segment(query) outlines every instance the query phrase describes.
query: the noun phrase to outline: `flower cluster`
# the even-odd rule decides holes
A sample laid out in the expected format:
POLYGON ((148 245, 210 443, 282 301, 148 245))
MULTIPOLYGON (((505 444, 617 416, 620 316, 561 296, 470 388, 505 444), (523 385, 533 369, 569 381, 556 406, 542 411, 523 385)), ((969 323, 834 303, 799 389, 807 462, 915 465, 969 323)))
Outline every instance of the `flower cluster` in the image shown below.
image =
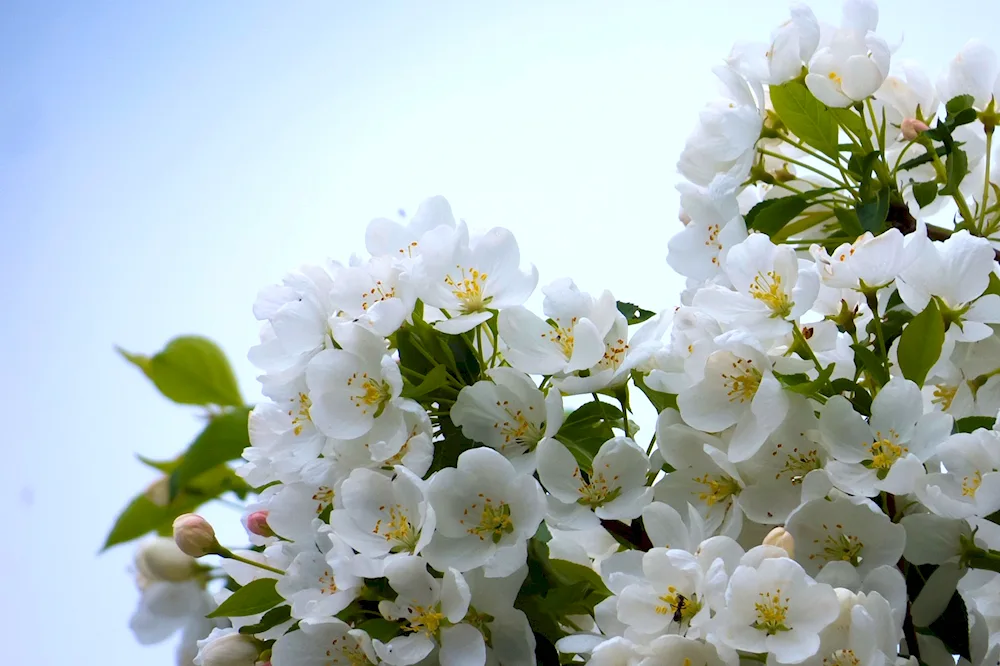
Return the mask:
MULTIPOLYGON (((135 630, 152 641, 195 619, 202 634, 193 663, 199 666, 360 664, 473 666, 588 663, 597 666, 738 666, 742 661, 819 666, 879 666, 907 659, 932 666, 997 664, 1000 657, 1000 529, 1000 352, 994 326, 1000 323, 1000 188, 991 169, 1000 65, 987 46, 970 42, 936 84, 911 62, 890 73, 891 48, 877 35, 878 9, 871 0, 846 0, 839 26, 821 24, 808 7, 797 5, 767 43, 739 43, 717 70, 723 95, 706 106, 679 160, 682 230, 669 241, 668 264, 688 280, 679 305, 658 315, 610 295, 584 293, 568 278, 545 283, 541 315, 524 306, 540 281, 506 228, 471 233, 442 197, 428 199, 409 220, 376 219, 366 229, 367 257, 302 268, 259 294, 260 343, 250 351, 266 400, 249 412, 249 443, 236 474, 248 498, 243 519, 252 547, 234 552, 220 545, 207 522, 186 514, 173 522, 178 554, 153 541, 136 562, 144 595, 135 630), (216 554, 229 585, 206 599, 206 582, 219 571, 188 558, 216 554), (659 416, 645 436, 631 417, 639 399, 649 400, 659 416), (148 608, 172 594, 171 619, 150 632, 148 608)), ((189 473, 190 452, 169 477, 171 507, 189 473)))

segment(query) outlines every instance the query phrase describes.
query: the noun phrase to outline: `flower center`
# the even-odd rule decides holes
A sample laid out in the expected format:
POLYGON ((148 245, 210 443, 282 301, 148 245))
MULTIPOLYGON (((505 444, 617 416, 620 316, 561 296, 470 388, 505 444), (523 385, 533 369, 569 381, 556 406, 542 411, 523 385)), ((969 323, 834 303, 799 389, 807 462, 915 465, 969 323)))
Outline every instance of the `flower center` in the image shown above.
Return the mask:
POLYGON ((668 594, 662 595, 658 599, 664 603, 654 606, 654 610, 657 615, 672 615, 672 621, 679 623, 689 622, 701 610, 701 605, 695 594, 689 598, 677 592, 675 586, 668 586, 668 594))
POLYGON ((852 649, 838 649, 827 656, 823 658, 823 666, 860 666, 860 661, 852 649))
POLYGON ((391 398, 391 389, 388 383, 384 381, 379 381, 369 376, 367 372, 359 374, 355 373, 347 379, 347 385, 357 391, 350 396, 351 400, 355 407, 359 409, 364 416, 373 410, 375 418, 380 415, 391 398))
POLYGON ((396 297, 395 287, 384 287, 382 280, 376 280, 374 287, 361 295, 362 302, 361 304, 362 310, 367 311, 370 306, 378 302, 384 301, 396 297))
POLYGON ((455 266, 459 271, 459 276, 446 275, 444 281, 451 289, 452 293, 460 303, 461 313, 466 314, 482 311, 492 298, 483 296, 484 288, 489 275, 474 268, 467 269, 460 266, 455 266))
MULTIPOLYGON (((533 422, 529 421, 523 411, 510 409, 508 401, 497 401, 496 406, 502 409, 508 415, 508 420, 495 422, 494 426, 504 437, 504 443, 501 447, 501 451, 506 450, 508 444, 512 444, 525 450, 532 450, 542 438, 543 433, 533 422)), ((529 405, 528 410, 533 412, 533 407, 529 405)))
POLYGON ((740 487, 736 481, 732 478, 727 476, 721 476, 713 477, 706 473, 701 478, 695 477, 693 480, 697 483, 705 486, 706 490, 699 493, 698 498, 710 507, 718 503, 723 502, 736 495, 741 491, 740 487))
POLYGON ((444 615, 437 606, 426 608, 422 606, 413 606, 408 609, 411 613, 409 624, 404 630, 416 633, 422 633, 429 637, 436 635, 445 619, 444 615))
POLYGON ((333 594, 338 591, 334 575, 329 569, 325 569, 322 575, 319 576, 318 581, 321 594, 333 594))
POLYGON ((832 71, 828 74, 828 78, 835 83, 839 90, 842 86, 842 77, 836 72, 832 71))
POLYGON ((311 422, 309 411, 311 404, 311 399, 304 393, 300 392, 296 398, 290 398, 290 402, 293 403, 293 408, 287 412, 292 419, 293 432, 296 437, 302 434, 305 423, 311 422))
POLYGON ((980 471, 976 470, 973 475, 964 477, 962 483, 962 495, 967 497, 974 498, 978 489, 982 482, 982 475, 980 471))
POLYGON ((621 494, 621 487, 617 485, 618 475, 612 476, 610 485, 602 471, 592 475, 589 481, 584 480, 578 466, 573 472, 573 476, 579 480, 580 485, 578 489, 580 496, 576 503, 595 508, 613 500, 621 494))
MULTIPOLYGON (((800 451, 799 447, 794 447, 791 452, 787 454, 784 465, 775 475, 775 480, 780 480, 782 476, 787 474, 792 485, 800 485, 807 474, 822 467, 818 454, 818 450, 800 451)), ((783 445, 779 443, 771 455, 777 457, 783 445)))
POLYGON ((317 502, 315 509, 315 513, 318 515, 322 513, 326 508, 332 504, 334 497, 334 490, 325 486, 320 486, 310 499, 312 499, 317 502))
POLYGON ((738 402, 743 403, 752 399, 758 388, 762 378, 762 372, 753 366, 753 360, 737 358, 732 363, 732 370, 730 374, 725 373, 721 374, 730 402, 738 402))
POLYGON ((898 459, 908 452, 908 448, 897 443, 899 435, 892 429, 890 429, 887 436, 883 436, 881 432, 876 432, 876 440, 868 445, 872 457, 871 462, 871 467, 885 474, 898 459))
POLYGON ((749 288, 750 295, 763 303, 772 311, 772 317, 779 317, 783 318, 789 315, 794 304, 782 287, 782 281, 781 276, 772 271, 766 273, 759 273, 749 288))
MULTIPOLYGON (((864 545, 857 536, 841 533, 836 536, 829 534, 824 538, 822 552, 810 554, 809 559, 815 559, 817 555, 828 561, 845 561, 856 567, 862 562, 862 553, 864 545)), ((820 539, 814 539, 813 544, 820 544, 820 539)), ((837 529, 842 529, 842 525, 837 525, 837 529)), ((828 529, 826 525, 822 525, 823 529, 828 529)))
POLYGON ((387 520, 381 519, 377 520, 372 533, 382 536, 388 542, 396 544, 392 550, 396 552, 413 552, 418 540, 418 535, 403 507, 398 505, 378 507, 380 511, 385 511, 387 507, 389 516, 387 520))
MULTIPOLYGON (((469 534, 476 535, 483 541, 488 536, 494 544, 498 544, 505 534, 510 534, 515 530, 511 516, 510 506, 504 502, 496 502, 480 493, 479 496, 483 501, 482 509, 478 524, 466 529, 469 534)), ((463 512, 464 517, 468 515, 470 510, 474 511, 480 506, 478 502, 473 504, 463 512)), ((462 518, 459 522, 464 525, 466 520, 462 518)))
POLYGON ((551 321, 552 329, 546 333, 541 334, 541 338, 547 338, 559 346, 567 361, 572 357, 575 339, 573 333, 578 317, 572 317, 568 326, 563 327, 558 320, 551 321))
POLYGON ((950 409, 952 403, 957 393, 958 386, 951 386, 943 384, 936 384, 933 393, 932 403, 940 405, 943 411, 950 409))
POLYGON ((623 338, 618 338, 615 342, 606 344, 606 349, 602 358, 597 365, 599 369, 617 369, 621 364, 629 347, 623 338))
POLYGON ((785 624, 789 607, 789 597, 781 598, 781 589, 777 588, 773 593, 762 592, 758 593, 759 600, 754 605, 756 613, 756 620, 752 626, 756 629, 764 631, 769 635, 773 635, 781 631, 787 631, 791 630, 785 624))

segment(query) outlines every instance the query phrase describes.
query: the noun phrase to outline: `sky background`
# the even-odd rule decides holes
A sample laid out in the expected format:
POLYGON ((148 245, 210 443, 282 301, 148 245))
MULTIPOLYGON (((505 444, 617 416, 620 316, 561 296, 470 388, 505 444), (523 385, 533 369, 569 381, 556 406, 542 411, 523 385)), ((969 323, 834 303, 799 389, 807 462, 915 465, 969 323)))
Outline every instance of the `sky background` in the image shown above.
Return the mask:
MULTIPOLYGON (((170 404, 113 352, 113 345, 151 353, 176 334, 199 333, 215 339, 229 353, 248 401, 260 395, 246 353, 258 335, 251 309, 257 290, 300 264, 362 251, 367 220, 415 208, 423 197, 443 193, 472 228, 509 227, 520 243, 523 260, 537 264, 543 282, 569 275, 585 290, 611 289, 616 296, 655 309, 674 305, 682 282, 665 266, 666 242, 678 229, 675 163, 700 106, 715 93, 711 71, 736 40, 763 41, 787 15, 787 3, 737 0, 429 2, 91 1, 0 0, 0 257, 3 375, 0 392, 5 428, 0 486, 7 544, 0 552, 6 661, 41 666, 80 664, 171 666, 173 642, 147 649, 136 645, 127 625, 138 596, 129 573, 131 546, 96 555, 119 509, 154 478, 132 455, 166 458, 178 454, 201 427, 195 411, 170 404)), ((1000 24, 1000 2, 976 1, 884 0, 879 33, 937 73, 968 38, 1000 24)), ((217 507, 212 514, 235 539, 236 512, 217 507)), ((839 21, 839 2, 812 2, 820 18, 839 21)))

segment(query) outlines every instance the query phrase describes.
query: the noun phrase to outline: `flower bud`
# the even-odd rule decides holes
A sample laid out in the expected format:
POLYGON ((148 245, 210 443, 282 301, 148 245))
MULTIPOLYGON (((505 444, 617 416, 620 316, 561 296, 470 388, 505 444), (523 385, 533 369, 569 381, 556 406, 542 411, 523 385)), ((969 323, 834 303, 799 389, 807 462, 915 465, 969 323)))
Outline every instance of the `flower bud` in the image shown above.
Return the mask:
POLYGON ((272 537, 276 535, 268 525, 267 520, 269 512, 265 510, 252 512, 247 518, 246 525, 249 532, 258 536, 265 537, 272 537))
POLYGON ((152 483, 146 490, 144 494, 147 499, 155 505, 162 508, 168 506, 170 502, 169 485, 169 477, 165 476, 160 479, 152 483))
POLYGON ((794 557, 794 540, 791 534, 783 527, 779 526, 774 528, 767 534, 762 543, 766 545, 778 547, 783 549, 787 552, 789 557, 794 557))
POLYGON ((197 571, 197 564, 195 560, 181 551, 172 539, 160 537, 149 541, 142 544, 136 554, 135 559, 136 574, 140 588, 144 588, 147 584, 158 581, 181 582, 191 579, 197 571))
POLYGON ((216 627, 207 638, 199 642, 199 653, 193 662, 199 666, 255 666, 260 653, 259 642, 251 636, 241 634, 232 629, 221 630, 216 627))
POLYGON ((173 521, 173 530, 174 540, 178 548, 189 556, 196 558, 215 553, 220 549, 213 527, 203 518, 195 514, 182 514, 173 521))
POLYGON ((921 132, 928 130, 929 126, 921 120, 913 118, 905 118, 901 124, 901 131, 904 138, 909 141, 916 140, 921 132))

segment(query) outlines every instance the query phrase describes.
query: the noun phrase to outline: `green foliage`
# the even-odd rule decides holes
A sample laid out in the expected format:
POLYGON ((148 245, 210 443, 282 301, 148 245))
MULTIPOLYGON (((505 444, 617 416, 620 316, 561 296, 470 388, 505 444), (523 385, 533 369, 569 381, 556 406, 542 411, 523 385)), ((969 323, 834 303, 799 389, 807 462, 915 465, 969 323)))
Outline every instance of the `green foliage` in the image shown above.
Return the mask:
POLYGON ((756 230, 771 236, 775 235, 787 224, 806 209, 810 204, 801 194, 765 200, 758 203, 749 211, 745 217, 747 228, 751 230, 756 230))
POLYGON ((447 385, 448 371, 444 364, 433 367, 418 385, 414 385, 408 381, 405 381, 402 396, 406 398, 415 399, 428 395, 447 385))
POLYGON ((913 318, 907 327, 903 329, 898 348, 898 362, 904 377, 922 386, 927 374, 939 358, 944 343, 945 329, 944 321, 936 301, 932 298, 925 309, 913 318))
POLYGON ((566 419, 556 436, 573 454, 581 468, 589 473, 595 455, 604 443, 615 436, 612 427, 623 427, 624 414, 620 408, 608 403, 596 400, 584 404, 571 413, 566 419))
POLYGON ((166 504, 161 506, 151 499, 152 493, 142 493, 135 497, 120 514, 106 540, 102 550, 138 538, 153 531, 170 534, 172 521, 181 514, 192 512, 199 506, 230 491, 244 496, 248 489, 245 483, 228 467, 223 466, 212 469, 189 481, 179 493, 166 504))
POLYGON ((641 323, 655 316, 656 312, 645 309, 631 303, 621 301, 617 301, 617 309, 626 317, 628 325, 632 325, 641 323))
POLYGON ((209 339, 197 336, 181 336, 170 341, 164 349, 151 357, 131 353, 119 348, 120 354, 143 371, 165 397, 179 404, 233 406, 240 406, 244 404, 231 366, 221 349, 209 339))
POLYGON ((266 631, 291 619, 291 608, 287 605, 282 605, 272 608, 265 613, 259 622, 255 624, 245 625, 239 629, 239 633, 244 634, 254 634, 266 631))
POLYGON ((955 420, 954 431, 957 433, 970 433, 980 429, 991 429, 994 427, 996 420, 994 417, 982 416, 970 416, 955 420))
POLYGON ((212 618, 219 617, 240 617, 262 613, 280 604, 285 599, 275 590, 277 579, 273 578, 259 578, 238 589, 215 610, 206 617, 212 618))
POLYGON ((169 489, 171 497, 175 496, 194 478, 229 461, 240 457, 244 449, 249 446, 248 426, 249 408, 243 407, 213 417, 206 427, 191 444, 181 458, 179 463, 170 475, 169 489))
POLYGON ((795 80, 778 86, 769 86, 770 97, 775 111, 787 128, 805 143, 832 157, 838 154, 838 116, 834 115, 825 105, 813 96, 801 81, 795 80))

